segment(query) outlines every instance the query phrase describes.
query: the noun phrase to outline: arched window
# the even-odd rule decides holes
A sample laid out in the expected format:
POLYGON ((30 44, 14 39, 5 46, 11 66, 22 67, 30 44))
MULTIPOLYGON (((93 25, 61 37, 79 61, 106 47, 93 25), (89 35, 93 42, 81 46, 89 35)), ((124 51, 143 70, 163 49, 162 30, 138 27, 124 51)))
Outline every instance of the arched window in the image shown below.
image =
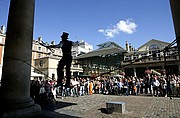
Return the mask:
POLYGON ((149 46, 149 50, 159 49, 158 45, 157 44, 153 44, 149 46))

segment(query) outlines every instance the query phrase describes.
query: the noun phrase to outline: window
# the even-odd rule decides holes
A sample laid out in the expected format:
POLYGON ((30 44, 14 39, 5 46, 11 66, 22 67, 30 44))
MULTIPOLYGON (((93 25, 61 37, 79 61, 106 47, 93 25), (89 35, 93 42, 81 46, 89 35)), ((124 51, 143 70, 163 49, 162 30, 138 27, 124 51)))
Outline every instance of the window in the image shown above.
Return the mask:
POLYGON ((38 54, 38 58, 41 58, 41 54, 38 54))
POLYGON ((41 59, 40 63, 40 67, 43 67, 43 61, 41 59))
POLYGON ((78 65, 73 65, 74 68, 78 68, 78 65))
POLYGON ((159 48, 157 44, 153 44, 149 46, 149 50, 158 49, 159 49, 159 48))
POLYGON ((41 47, 38 47, 38 50, 41 50, 41 47))
POLYGON ((0 37, 0 43, 2 43, 3 39, 2 41, 2 37, 0 37))

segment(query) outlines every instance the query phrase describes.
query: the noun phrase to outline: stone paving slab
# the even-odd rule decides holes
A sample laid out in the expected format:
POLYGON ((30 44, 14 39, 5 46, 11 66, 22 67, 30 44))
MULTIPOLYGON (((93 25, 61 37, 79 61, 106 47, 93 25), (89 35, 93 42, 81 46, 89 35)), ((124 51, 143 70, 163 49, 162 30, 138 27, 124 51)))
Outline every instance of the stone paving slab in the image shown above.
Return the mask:
POLYGON ((57 99, 57 103, 55 104, 46 105, 42 106, 42 110, 43 109, 41 118, 43 117, 48 118, 52 117, 53 118, 59 117, 64 118, 116 118, 180 118, 180 98, 175 98, 171 99, 163 97, 142 96, 116 96, 112 95, 92 94, 94 95, 89 95, 77 97, 67 97, 63 99, 59 98, 57 99), (122 115, 122 113, 117 113, 113 112, 112 114, 108 114, 106 110, 106 102, 109 102, 107 101, 121 102, 125 102, 125 111, 122 115))

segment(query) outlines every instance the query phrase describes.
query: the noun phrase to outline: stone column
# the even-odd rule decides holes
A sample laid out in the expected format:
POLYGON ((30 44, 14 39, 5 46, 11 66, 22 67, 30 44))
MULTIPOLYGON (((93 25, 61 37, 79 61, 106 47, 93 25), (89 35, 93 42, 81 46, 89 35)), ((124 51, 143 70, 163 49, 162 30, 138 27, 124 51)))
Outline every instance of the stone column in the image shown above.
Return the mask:
POLYGON ((35 0, 11 0, 10 4, 9 15, 8 19, 7 30, 5 46, 3 62, 3 67, 1 85, 2 85, 0 91, 1 89, 0 99, 1 117, 5 118, 8 117, 29 117, 33 116, 38 115, 41 113, 41 108, 40 106, 35 104, 33 99, 30 98, 30 86, 31 62, 32 50, 33 32, 34 18, 34 14, 35 0))
MULTIPOLYGON (((176 34, 176 38, 180 38, 180 17, 179 13, 180 9, 180 0, 170 0, 170 4, 171 8, 172 16, 174 24, 175 34, 176 34)), ((180 58, 180 39, 178 39, 177 42, 178 49, 179 55, 180 58)), ((180 61, 178 65, 179 69, 179 75, 180 73, 180 61)))

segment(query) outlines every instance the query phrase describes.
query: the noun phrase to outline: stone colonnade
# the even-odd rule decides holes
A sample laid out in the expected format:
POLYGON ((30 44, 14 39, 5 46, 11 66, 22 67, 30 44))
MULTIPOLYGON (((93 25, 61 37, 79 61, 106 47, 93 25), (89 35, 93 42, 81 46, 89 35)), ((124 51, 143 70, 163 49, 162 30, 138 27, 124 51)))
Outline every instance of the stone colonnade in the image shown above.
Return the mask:
POLYGON ((41 113, 41 108, 40 106, 35 104, 33 99, 31 98, 30 97, 30 79, 31 69, 30 64, 31 66, 32 47, 33 33, 34 20, 34 16, 35 0, 11 0, 10 5, 8 20, 6 38, 5 48, 4 52, 2 76, 0 92, 0 99, 1 105, 0 107, 1 117, 5 118, 10 117, 32 117, 41 113))
MULTIPOLYGON (((171 8, 172 16, 174 24, 175 33, 176 35, 178 49, 179 55, 180 58, 180 13, 179 15, 180 7, 180 0, 170 0, 170 4, 171 8)), ((178 71, 180 75, 180 61, 178 64, 179 71, 178 71)))

